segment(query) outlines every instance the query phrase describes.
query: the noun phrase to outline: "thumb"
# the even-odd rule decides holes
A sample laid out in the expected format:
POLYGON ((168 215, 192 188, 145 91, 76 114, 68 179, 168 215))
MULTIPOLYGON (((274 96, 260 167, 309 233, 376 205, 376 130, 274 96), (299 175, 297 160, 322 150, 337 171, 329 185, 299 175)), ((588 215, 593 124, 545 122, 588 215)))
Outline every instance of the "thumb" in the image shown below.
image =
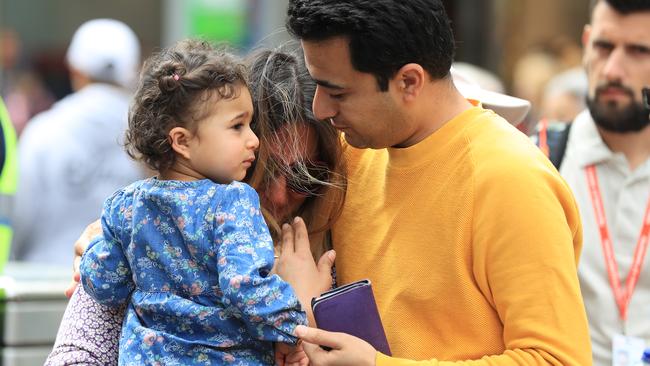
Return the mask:
POLYGON ((341 349, 342 345, 340 342, 342 333, 338 333, 330 332, 315 328, 313 328, 301 325, 298 325, 295 329, 296 336, 306 342, 314 344, 328 347, 332 349, 341 349))
POLYGON ((333 250, 329 250, 322 255, 319 260, 317 266, 319 273, 325 273, 329 276, 331 273, 332 267, 333 267, 336 256, 336 252, 333 250))

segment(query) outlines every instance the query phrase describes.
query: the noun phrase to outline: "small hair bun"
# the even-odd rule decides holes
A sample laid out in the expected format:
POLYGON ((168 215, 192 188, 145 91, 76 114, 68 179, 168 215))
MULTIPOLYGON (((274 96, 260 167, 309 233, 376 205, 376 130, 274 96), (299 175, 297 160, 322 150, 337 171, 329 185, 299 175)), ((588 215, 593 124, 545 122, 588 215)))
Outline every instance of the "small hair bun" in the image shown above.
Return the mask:
POLYGON ((169 70, 163 73, 159 80, 159 85, 162 92, 171 92, 176 90, 182 86, 183 74, 181 70, 172 69, 174 70, 169 70))

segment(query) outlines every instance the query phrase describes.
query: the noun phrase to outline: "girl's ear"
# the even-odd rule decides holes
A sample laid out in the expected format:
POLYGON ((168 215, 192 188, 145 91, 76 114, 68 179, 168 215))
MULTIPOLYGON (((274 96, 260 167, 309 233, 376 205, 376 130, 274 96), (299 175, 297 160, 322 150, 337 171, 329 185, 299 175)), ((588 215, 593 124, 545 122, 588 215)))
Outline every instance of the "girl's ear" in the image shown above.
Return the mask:
POLYGON ((169 131, 168 136, 172 149, 178 154, 184 158, 190 160, 190 148, 189 144, 193 137, 190 131, 183 127, 174 127, 169 131))

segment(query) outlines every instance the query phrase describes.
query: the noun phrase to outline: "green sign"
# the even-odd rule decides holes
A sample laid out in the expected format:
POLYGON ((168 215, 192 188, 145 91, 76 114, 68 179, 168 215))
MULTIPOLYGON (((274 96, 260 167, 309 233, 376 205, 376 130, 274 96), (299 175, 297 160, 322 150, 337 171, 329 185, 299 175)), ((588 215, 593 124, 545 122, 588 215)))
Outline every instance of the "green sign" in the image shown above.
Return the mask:
POLYGON ((234 46, 242 46, 246 40, 247 32, 247 16, 248 0, 189 0, 187 3, 188 7, 189 23, 189 34, 218 42, 227 42, 234 46))

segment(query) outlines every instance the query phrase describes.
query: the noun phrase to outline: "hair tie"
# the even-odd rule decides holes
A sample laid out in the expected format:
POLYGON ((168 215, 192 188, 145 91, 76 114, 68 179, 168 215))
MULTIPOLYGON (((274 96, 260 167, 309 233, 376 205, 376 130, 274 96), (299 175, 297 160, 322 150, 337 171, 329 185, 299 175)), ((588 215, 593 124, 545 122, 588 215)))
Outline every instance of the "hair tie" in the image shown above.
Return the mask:
POLYGON ((180 77, 178 74, 174 73, 173 75, 173 79, 176 81, 179 81, 180 77))

